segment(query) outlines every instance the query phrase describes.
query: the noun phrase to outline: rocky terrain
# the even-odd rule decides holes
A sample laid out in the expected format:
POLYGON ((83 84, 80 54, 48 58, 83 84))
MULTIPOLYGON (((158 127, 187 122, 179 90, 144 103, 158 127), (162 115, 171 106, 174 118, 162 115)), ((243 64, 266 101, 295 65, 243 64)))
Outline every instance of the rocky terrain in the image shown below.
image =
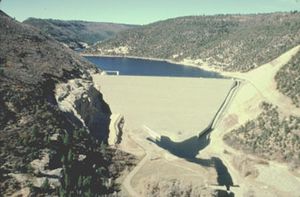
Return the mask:
POLYGON ((222 196, 217 194, 219 193, 213 191, 209 191, 209 189, 202 185, 195 185, 184 182, 186 181, 181 181, 177 179, 169 180, 155 180, 155 178, 151 177, 149 182, 145 184, 144 185, 143 192, 144 190, 143 196, 151 196, 155 197, 166 196, 179 196, 177 197, 184 196, 222 196))
POLYGON ((117 33, 124 30, 130 29, 135 27, 135 25, 118 24, 110 23, 93 22, 81 21, 69 21, 49 19, 45 19, 29 18, 22 23, 31 25, 39 29, 45 33, 48 34, 60 42, 67 44, 70 48, 74 49, 83 48, 87 47, 86 44, 91 45, 97 42, 105 40, 112 37, 117 33))
POLYGON ((205 62, 212 66, 216 66, 228 71, 246 71, 271 61, 289 49, 300 43, 300 13, 296 12, 288 13, 257 14, 245 15, 226 15, 204 16, 196 16, 182 17, 153 23, 145 26, 139 27, 121 32, 113 38, 98 44, 93 48, 86 52, 107 55, 121 55, 145 57, 168 59, 180 62, 187 59, 199 64, 205 62))
POLYGON ((130 156, 117 150, 107 147, 108 130, 111 113, 109 107, 104 101, 101 94, 93 86, 90 73, 99 72, 94 66, 54 39, 30 26, 16 21, 0 10, 0 143, 0 196, 25 195, 42 196, 46 194, 51 195, 73 196, 81 194, 88 195, 97 195, 117 192, 118 188, 114 181, 118 176, 120 171, 135 160, 130 156), (73 103, 69 103, 73 108, 64 108, 60 103, 70 95, 74 95, 73 103), (79 92, 73 94, 72 83, 79 92), (59 87, 64 87, 62 94, 58 94, 59 87), (125 155, 127 159, 123 162, 125 155))

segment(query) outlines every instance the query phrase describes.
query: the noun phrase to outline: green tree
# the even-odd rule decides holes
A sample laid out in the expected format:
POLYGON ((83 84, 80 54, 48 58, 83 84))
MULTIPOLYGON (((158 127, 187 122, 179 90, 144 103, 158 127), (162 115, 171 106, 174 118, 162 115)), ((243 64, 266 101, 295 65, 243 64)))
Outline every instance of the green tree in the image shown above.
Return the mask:
POLYGON ((67 159, 68 157, 68 163, 72 163, 72 162, 74 159, 72 149, 69 149, 68 155, 67 159))
POLYGON ((85 177, 83 181, 83 185, 85 188, 89 188, 91 184, 92 177, 90 176, 86 176, 88 177, 85 177))
POLYGON ((32 129, 32 131, 33 139, 36 140, 39 134, 38 128, 35 124, 32 129))
POLYGON ((65 145, 69 145, 70 143, 70 136, 67 132, 64 136, 63 141, 64 146, 65 145))
POLYGON ((83 183, 83 177, 81 176, 79 176, 77 183, 77 187, 80 188, 82 187, 83 183))
POLYGON ((62 197, 66 197, 67 195, 67 194, 66 190, 62 187, 60 187, 59 192, 59 196, 62 197))
POLYGON ((91 176, 87 176, 83 181, 83 186, 85 193, 84 191, 84 196, 92 196, 91 187, 92 182, 92 178, 91 176))
POLYGON ((64 175, 64 184, 67 192, 68 190, 69 192, 70 184, 70 179, 69 172, 68 174, 66 170, 66 173, 64 175))
POLYGON ((100 146, 101 151, 102 155, 105 155, 106 153, 106 145, 102 142, 100 146))
POLYGON ((48 178, 46 178, 46 179, 42 185, 41 188, 42 190, 47 191, 51 189, 50 186, 48 178))
POLYGON ((61 160, 62 164, 64 165, 68 164, 67 163, 66 159, 64 155, 62 155, 61 160))

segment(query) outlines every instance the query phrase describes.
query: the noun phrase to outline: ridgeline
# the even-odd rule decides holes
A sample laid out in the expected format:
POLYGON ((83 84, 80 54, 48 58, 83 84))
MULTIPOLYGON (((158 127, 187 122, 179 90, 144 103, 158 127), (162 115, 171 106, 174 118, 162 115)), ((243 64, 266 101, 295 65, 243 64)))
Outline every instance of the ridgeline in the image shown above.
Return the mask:
POLYGON ((168 59, 180 62, 185 59, 191 59, 197 64, 200 59, 212 66, 216 66, 227 71, 247 71, 270 61, 274 59, 289 49, 300 44, 300 12, 281 13, 241 15, 190 16, 165 20, 121 32, 114 37, 98 44, 91 49, 87 50, 88 53, 107 55, 124 55, 155 58, 168 59))
POLYGON ((84 43, 91 45, 97 42, 105 40, 110 38, 121 31, 129 29, 136 27, 135 25, 131 25, 110 23, 95 22, 81 21, 71 21, 48 19, 44 19, 30 18, 22 22, 32 26, 39 29, 43 32, 51 36, 60 42, 64 43, 70 47, 74 49, 79 48, 84 48, 84 43))

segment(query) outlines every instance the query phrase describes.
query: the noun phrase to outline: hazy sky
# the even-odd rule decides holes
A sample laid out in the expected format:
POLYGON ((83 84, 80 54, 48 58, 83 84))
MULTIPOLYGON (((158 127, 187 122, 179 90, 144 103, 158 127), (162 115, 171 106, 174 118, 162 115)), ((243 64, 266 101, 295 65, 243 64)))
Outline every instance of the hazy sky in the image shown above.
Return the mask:
POLYGON ((29 17, 63 19, 68 20, 72 19, 79 20, 84 20, 104 22, 113 22, 137 24, 144 24, 168 18, 190 15, 207 15, 224 13, 256 13, 282 11, 300 10, 300 4, 299 0, 2 0, 0 8, 11 16, 16 18, 17 20, 22 21, 29 17))

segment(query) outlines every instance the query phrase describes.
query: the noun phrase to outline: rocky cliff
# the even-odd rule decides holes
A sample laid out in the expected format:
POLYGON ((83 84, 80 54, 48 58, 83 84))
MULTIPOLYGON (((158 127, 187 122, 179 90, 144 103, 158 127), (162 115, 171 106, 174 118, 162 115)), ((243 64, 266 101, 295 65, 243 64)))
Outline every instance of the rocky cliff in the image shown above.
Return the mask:
POLYGON ((66 83, 57 84, 56 89, 56 100, 58 101, 58 105, 61 110, 67 113, 69 117, 75 120, 80 120, 83 126, 87 128, 93 136, 104 141, 106 143, 107 143, 110 119, 111 112, 108 105, 102 102, 103 98, 101 94, 95 88, 92 82, 88 80, 80 79, 73 79, 75 80, 70 80, 66 83))
POLYGON ((98 174, 94 171, 102 167, 102 176, 107 178, 111 176, 106 165, 113 162, 109 161, 112 156, 104 156, 104 152, 100 152, 100 142, 107 142, 110 111, 108 106, 103 100, 101 93, 97 92, 92 83, 90 73, 98 72, 96 68, 90 63, 52 38, 30 26, 17 22, 0 10, 0 147, 0 196, 23 195, 27 192, 36 195, 46 194, 50 195, 67 194, 71 191, 81 193, 86 191, 95 193, 112 191, 111 187, 105 186, 101 178, 93 178, 98 174), (79 185, 80 179, 91 179, 99 186, 96 190, 91 182, 87 181, 85 186, 79 185), (66 102, 66 98, 74 109, 70 111, 64 109, 60 103, 66 102), (43 178, 39 185, 44 187, 38 189, 34 181, 36 177, 43 178), (56 179, 56 183, 59 183, 59 190, 53 184, 49 186, 49 179, 56 179), (48 158, 38 169, 33 161, 39 161, 48 158), (62 88, 59 95, 55 98, 55 90, 59 90, 58 86, 62 88), (55 175, 44 174, 43 172, 63 172, 55 175), (85 170, 79 171, 74 169, 79 167, 85 170), (87 135, 88 131, 94 135, 87 135), (38 170, 40 167, 43 171, 38 170))

